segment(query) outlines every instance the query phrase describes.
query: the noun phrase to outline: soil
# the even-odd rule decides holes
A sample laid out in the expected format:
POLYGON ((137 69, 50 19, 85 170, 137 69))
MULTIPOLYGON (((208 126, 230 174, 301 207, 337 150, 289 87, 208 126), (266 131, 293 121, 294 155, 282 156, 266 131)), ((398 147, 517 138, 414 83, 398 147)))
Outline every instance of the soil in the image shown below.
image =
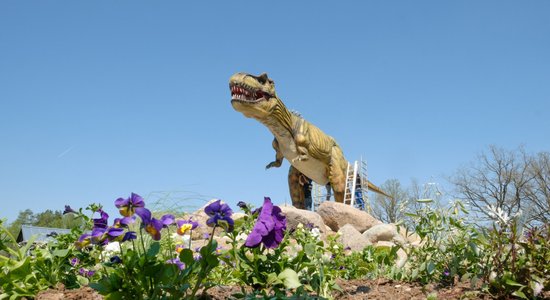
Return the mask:
MULTIPOLYGON (((386 279, 369 280, 365 279, 358 279, 356 280, 338 281, 338 285, 342 288, 343 292, 335 292, 333 295, 335 299, 349 300, 364 299, 397 300, 407 300, 426 299, 428 295, 435 295, 434 299, 493 299, 488 295, 484 294, 477 290, 472 290, 469 284, 463 283, 458 283, 453 286, 441 288, 432 285, 424 286, 417 284, 398 282, 386 279)), ((35 299, 44 300, 76 299, 87 300, 99 300, 104 298, 96 292, 88 287, 72 290, 67 290, 61 285, 56 288, 40 292, 35 299)), ((232 295, 240 292, 240 288, 236 286, 218 286, 208 290, 208 295, 201 298, 218 300, 227 299, 233 299, 232 295)))

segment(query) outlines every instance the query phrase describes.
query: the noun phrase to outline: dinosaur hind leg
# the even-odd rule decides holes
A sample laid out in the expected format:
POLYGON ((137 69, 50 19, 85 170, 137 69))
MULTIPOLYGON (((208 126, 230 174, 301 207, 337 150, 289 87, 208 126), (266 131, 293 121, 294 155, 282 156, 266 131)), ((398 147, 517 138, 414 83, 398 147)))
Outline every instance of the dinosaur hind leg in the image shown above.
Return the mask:
POLYGON ((344 193, 346 181, 346 176, 347 162, 344 158, 342 152, 339 147, 333 147, 332 150, 331 160, 329 166, 329 180, 331 185, 334 192, 334 198, 336 202, 343 203, 344 199, 344 193))
POLYGON ((305 197, 303 189, 299 182, 299 178, 302 173, 295 168, 291 164, 289 171, 288 177, 289 189, 292 202, 293 206, 299 209, 305 209, 305 197))

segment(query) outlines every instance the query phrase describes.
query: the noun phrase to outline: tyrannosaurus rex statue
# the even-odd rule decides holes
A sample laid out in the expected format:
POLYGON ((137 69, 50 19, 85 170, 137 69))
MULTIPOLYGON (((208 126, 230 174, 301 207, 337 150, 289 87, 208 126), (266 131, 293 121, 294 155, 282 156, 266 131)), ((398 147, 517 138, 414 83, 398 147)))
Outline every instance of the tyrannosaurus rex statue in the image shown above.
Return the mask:
MULTIPOLYGON (((340 147, 332 137, 327 135, 317 127, 305 120, 299 115, 288 110, 276 94, 274 82, 264 73, 258 76, 242 73, 237 73, 230 77, 229 84, 231 95, 231 103, 234 109, 242 113, 247 117, 256 119, 267 127, 274 134, 273 147, 276 152, 275 161, 269 163, 265 169, 281 166, 284 157, 291 163, 288 178, 290 193, 293 205, 298 208, 305 208, 304 192, 299 183, 299 176, 303 174, 322 186, 330 183, 334 192, 335 200, 343 203, 346 178, 347 162, 340 147)), ((387 196, 389 196, 379 188, 367 180, 369 189, 387 196)))

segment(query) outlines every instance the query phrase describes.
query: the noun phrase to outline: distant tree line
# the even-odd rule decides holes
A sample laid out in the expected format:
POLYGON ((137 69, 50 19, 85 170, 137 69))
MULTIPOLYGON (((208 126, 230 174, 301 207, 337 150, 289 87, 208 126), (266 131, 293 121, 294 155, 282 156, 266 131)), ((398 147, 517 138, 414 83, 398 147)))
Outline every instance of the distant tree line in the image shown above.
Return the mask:
POLYGON ((8 230, 15 236, 17 236, 23 224, 43 227, 62 228, 72 228, 80 225, 80 220, 76 220, 72 214, 63 215, 62 211, 56 211, 48 210, 38 213, 34 213, 31 209, 27 209, 23 211, 20 211, 17 219, 8 225, 8 230))
MULTIPOLYGON (((487 150, 476 156, 474 160, 465 166, 460 168, 452 175, 447 180, 452 191, 446 194, 447 198, 459 199, 466 203, 478 220, 485 221, 491 220, 495 217, 491 212, 490 206, 494 210, 498 208, 509 216, 520 214, 524 224, 529 227, 548 223, 550 219, 550 152, 541 152, 534 154, 527 153, 524 148, 509 150, 494 146, 490 146, 487 150)), ((437 205, 442 205, 442 194, 436 182, 427 183, 422 185, 413 180, 410 187, 404 187, 397 179, 390 179, 382 184, 381 188, 390 194, 393 199, 378 194, 373 198, 372 209, 373 215, 384 222, 395 223, 399 221, 407 222, 407 213, 415 212, 419 205, 418 199, 429 198, 437 205)))

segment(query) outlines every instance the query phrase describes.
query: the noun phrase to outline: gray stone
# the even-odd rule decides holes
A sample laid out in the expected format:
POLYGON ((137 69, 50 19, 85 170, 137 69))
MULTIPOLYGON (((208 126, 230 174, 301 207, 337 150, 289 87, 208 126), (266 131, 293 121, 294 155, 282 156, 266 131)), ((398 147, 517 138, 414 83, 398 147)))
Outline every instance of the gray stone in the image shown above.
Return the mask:
POLYGON ((349 247, 353 251, 362 251, 366 247, 372 244, 351 224, 346 224, 340 228, 338 232, 339 236, 337 240, 338 242, 342 243, 345 248, 349 247))
POLYGON ((304 225, 311 224, 315 227, 319 228, 319 231, 321 235, 321 239, 325 239, 327 232, 327 228, 319 214, 308 210, 298 209, 292 206, 280 206, 283 213, 285 214, 287 222, 287 230, 291 230, 295 229, 300 223, 304 225))
POLYGON ((393 224, 377 224, 372 227, 366 231, 362 234, 368 241, 374 244, 380 241, 385 241, 392 242, 399 245, 404 245, 408 242, 397 232, 397 227, 393 224))
POLYGON ((324 201, 319 207, 317 212, 321 217, 326 225, 336 232, 342 227, 347 224, 351 225, 361 233, 367 230, 377 224, 381 224, 382 222, 376 219, 366 212, 360 210, 348 205, 341 203, 329 201, 324 201))

